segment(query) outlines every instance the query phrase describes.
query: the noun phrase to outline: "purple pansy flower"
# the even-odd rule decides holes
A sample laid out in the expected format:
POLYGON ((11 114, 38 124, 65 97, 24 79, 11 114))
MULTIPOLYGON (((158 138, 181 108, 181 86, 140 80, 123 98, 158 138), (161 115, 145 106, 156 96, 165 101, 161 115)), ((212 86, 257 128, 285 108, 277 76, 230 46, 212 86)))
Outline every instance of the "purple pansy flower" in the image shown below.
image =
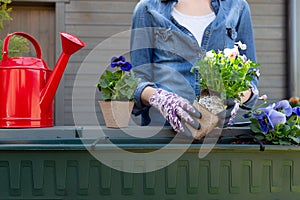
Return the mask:
POLYGON ((126 71, 130 71, 132 67, 132 66, 129 62, 125 62, 125 63, 121 65, 121 70, 126 71))
POLYGON ((272 105, 267 107, 258 109, 256 112, 253 113, 253 117, 257 119, 259 122, 262 132, 266 134, 270 128, 271 131, 272 130, 274 130, 274 126, 278 124, 284 124, 286 121, 286 115, 273 109, 272 105))
POLYGON ((293 108, 293 112, 298 116, 300 117, 300 107, 298 106, 293 108))
POLYGON ((291 106, 287 100, 283 100, 281 101, 280 101, 274 105, 274 109, 278 111, 283 111, 286 116, 289 117, 292 115, 293 111, 292 107, 291 106))
POLYGON ((282 124, 286 123, 286 115, 283 113, 279 112, 275 110, 271 110, 269 113, 270 121, 271 119, 272 123, 274 126, 278 124, 282 124))
POLYGON ((253 113, 253 118, 256 118, 258 121, 262 132, 266 134, 268 132, 269 126, 271 130, 273 130, 274 128, 274 127, 269 117, 268 112, 269 114, 269 109, 267 108, 261 108, 257 110, 253 113))
POLYGON ((126 63, 126 58, 124 56, 120 56, 118 57, 112 57, 111 60, 111 67, 113 68, 121 66, 126 63))
POLYGON ((119 67, 122 69, 120 70, 126 71, 130 71, 132 67, 132 65, 128 62, 126 62, 126 58, 123 56, 119 56, 121 57, 112 57, 111 62, 111 66, 112 68, 119 67))
MULTIPOLYGON (((259 124, 262 132, 265 134, 267 134, 270 123, 269 124, 270 120, 269 117, 265 113, 260 117, 262 118, 258 119, 259 124)), ((256 116, 255 117, 256 119, 256 116)), ((272 127, 271 128, 272 130, 272 127)), ((273 128, 274 130, 274 127, 273 128)))

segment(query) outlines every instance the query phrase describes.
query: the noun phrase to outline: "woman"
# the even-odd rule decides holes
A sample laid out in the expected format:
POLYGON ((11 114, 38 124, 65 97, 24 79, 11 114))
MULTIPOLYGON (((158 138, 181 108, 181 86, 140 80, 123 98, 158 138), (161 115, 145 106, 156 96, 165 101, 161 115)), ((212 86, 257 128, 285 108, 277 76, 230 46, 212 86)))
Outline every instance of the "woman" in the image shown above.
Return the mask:
MULTIPOLYGON (((142 79, 135 93, 136 105, 135 103, 134 114, 142 114, 142 125, 147 125, 158 117, 149 117, 149 112, 151 107, 155 107, 170 124, 176 132, 185 132, 180 120, 193 124, 194 120, 190 115, 196 111, 190 104, 200 93, 200 87, 195 83, 199 82, 199 76, 189 72, 191 67, 203 57, 207 51, 214 50, 222 50, 226 48, 233 48, 235 43, 239 41, 247 45, 247 49, 240 52, 252 60, 256 62, 256 54, 251 16, 249 6, 245 0, 141 0, 136 7, 134 12, 131 39, 131 62, 137 75, 142 79)), ((254 76, 248 91, 243 92, 242 103, 250 107, 254 105, 257 99, 258 93, 257 89, 258 77, 254 76)))

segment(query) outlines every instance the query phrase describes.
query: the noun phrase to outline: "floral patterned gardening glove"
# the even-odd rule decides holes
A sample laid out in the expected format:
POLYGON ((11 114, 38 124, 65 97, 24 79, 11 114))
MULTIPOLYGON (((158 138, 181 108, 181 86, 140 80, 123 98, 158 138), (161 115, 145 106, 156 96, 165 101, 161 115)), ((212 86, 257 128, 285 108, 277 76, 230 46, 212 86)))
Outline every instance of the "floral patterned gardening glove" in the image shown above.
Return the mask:
MULTIPOLYGON (((183 133, 184 129, 182 123, 183 121, 193 125, 196 123, 189 113, 193 114, 197 113, 196 109, 190 104, 188 100, 181 97, 174 93, 166 91, 161 89, 157 89, 155 93, 151 96, 149 101, 150 105, 154 107, 160 111, 160 112, 164 117, 170 124, 175 131, 179 133, 183 133)), ((198 115, 202 115, 199 112, 198 115)), ((196 126, 200 126, 200 123, 199 125, 196 126)))
POLYGON ((223 111, 218 114, 218 115, 221 120, 219 122, 219 126, 228 127, 226 126, 232 125, 234 124, 234 120, 236 116, 237 112, 239 108, 239 102, 235 101, 233 98, 229 98, 225 100, 224 104, 227 106, 226 110, 223 111))

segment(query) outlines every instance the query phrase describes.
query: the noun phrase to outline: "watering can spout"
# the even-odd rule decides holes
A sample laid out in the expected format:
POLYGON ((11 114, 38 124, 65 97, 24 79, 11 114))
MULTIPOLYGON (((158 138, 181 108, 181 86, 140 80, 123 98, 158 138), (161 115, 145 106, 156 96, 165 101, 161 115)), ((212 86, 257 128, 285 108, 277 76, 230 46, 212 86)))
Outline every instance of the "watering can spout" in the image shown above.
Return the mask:
POLYGON ((69 60, 70 56, 76 52, 80 49, 86 45, 81 41, 81 40, 74 36, 68 33, 62 32, 59 34, 61 35, 62 47, 62 52, 51 74, 45 86, 41 92, 40 105, 42 109, 48 109, 50 105, 51 105, 58 87, 63 74, 69 60))

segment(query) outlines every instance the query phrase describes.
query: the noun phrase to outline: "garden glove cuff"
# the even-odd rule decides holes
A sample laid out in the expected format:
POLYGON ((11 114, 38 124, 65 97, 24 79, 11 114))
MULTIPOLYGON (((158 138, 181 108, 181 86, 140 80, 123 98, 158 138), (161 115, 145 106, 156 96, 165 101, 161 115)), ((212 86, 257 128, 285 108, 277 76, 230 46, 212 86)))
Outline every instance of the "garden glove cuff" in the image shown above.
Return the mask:
POLYGON ((220 126, 227 127, 228 125, 232 125, 236 116, 237 112, 239 108, 239 102, 238 102, 232 98, 229 98, 225 100, 224 104, 227 106, 225 110, 217 114, 220 119, 219 127, 220 126))
POLYGON ((192 125, 196 122, 194 120, 189 113, 194 114, 198 111, 192 106, 188 100, 181 97, 174 93, 166 91, 158 88, 150 98, 149 101, 150 105, 158 109, 163 116, 170 124, 175 131, 183 133, 184 131, 183 125, 182 122, 186 122, 192 125))

